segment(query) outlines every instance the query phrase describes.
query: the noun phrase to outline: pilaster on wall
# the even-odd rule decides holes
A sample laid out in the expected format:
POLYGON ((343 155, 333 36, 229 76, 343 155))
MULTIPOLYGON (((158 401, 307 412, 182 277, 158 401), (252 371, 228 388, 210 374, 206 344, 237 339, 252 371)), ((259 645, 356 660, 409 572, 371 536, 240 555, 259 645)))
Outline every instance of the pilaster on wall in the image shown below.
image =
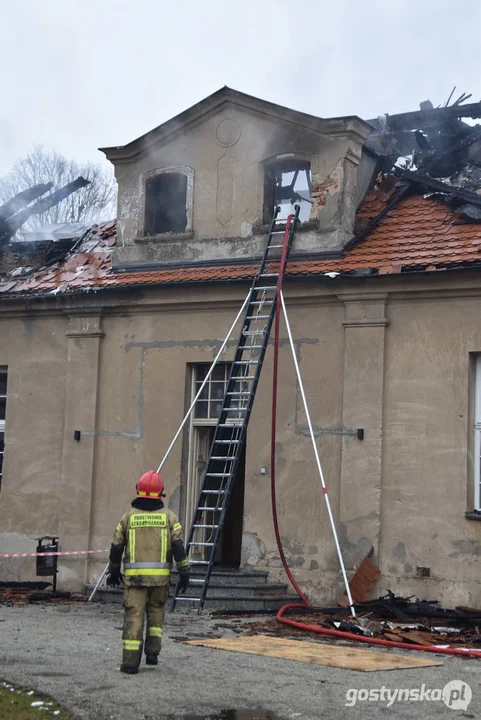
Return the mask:
POLYGON ((361 296, 347 295, 339 296, 345 305, 344 338, 343 427, 358 428, 364 430, 364 439, 360 440, 354 435, 344 435, 342 443, 340 504, 340 522, 343 550, 347 567, 352 568, 359 564, 373 546, 375 559, 379 552, 379 538, 380 528, 383 414, 385 332, 388 322, 385 316, 387 294, 370 294, 361 296))
MULTIPOLYGON (((69 330, 66 334, 68 345, 61 488, 60 493, 59 522, 59 534, 61 550, 88 550, 95 446, 95 433, 81 434, 79 440, 74 440, 74 431, 87 429, 92 432, 96 427, 99 368, 100 341, 104 334, 101 328, 101 318, 97 315, 84 312, 77 314, 71 314, 69 330)), ((59 584, 62 589, 80 590, 85 582, 88 556, 80 556, 71 560, 62 559, 59 565, 59 584)))

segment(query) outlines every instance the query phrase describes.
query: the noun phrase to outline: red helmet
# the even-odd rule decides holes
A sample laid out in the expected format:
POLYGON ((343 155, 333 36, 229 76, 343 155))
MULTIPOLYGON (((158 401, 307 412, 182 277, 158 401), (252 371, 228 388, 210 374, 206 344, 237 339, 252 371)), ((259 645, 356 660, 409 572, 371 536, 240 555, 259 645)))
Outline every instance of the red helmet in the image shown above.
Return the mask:
POLYGON ((155 498, 159 498, 162 494, 164 486, 162 478, 157 472, 150 470, 143 474, 138 481, 136 488, 138 497, 155 498))

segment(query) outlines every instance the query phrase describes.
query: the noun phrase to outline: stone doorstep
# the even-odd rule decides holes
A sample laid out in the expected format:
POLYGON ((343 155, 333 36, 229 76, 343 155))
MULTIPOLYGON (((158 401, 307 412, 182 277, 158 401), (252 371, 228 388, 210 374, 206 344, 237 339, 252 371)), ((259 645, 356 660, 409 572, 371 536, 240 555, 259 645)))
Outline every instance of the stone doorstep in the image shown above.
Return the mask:
MULTIPOLYGON (((261 594, 249 596, 234 593, 215 596, 207 597, 204 606, 205 610, 244 610, 253 611, 276 610, 285 605, 296 601, 296 596, 280 594, 261 594)), ((103 601, 121 604, 122 600, 122 590, 108 588, 103 588, 98 590, 97 597, 103 601)), ((177 602, 177 611, 181 613, 193 611, 197 612, 198 605, 187 600, 177 602)), ((168 611, 170 611, 172 599, 170 596, 167 607, 168 611)), ((92 586, 86 590, 91 592, 92 586)))
MULTIPOLYGON (((270 610, 277 610, 284 605, 295 602, 296 597, 288 595, 283 596, 261 597, 217 597, 207 598, 204 605, 206 611, 213 610, 211 611, 232 610, 236 611, 245 610, 254 612, 270 610)), ((176 611, 184 612, 190 609, 197 611, 197 604, 181 601, 177 603, 176 611)))
MULTIPOLYGON (((287 594, 287 584, 265 584, 264 586, 247 584, 230 586, 210 582, 208 587, 207 594, 207 599, 214 599, 220 597, 226 597, 235 598, 240 597, 247 598, 251 597, 278 596, 287 594)), ((190 585, 187 593, 191 596, 197 597, 202 588, 202 585, 190 585)), ((171 585, 171 595, 176 585, 171 585)))
MULTIPOLYGON (((230 571, 214 571, 211 576, 205 605, 205 609, 256 610, 277 609, 284 604, 295 601, 297 596, 287 594, 287 585, 283 583, 268 583, 268 571, 230 571)), ((97 595, 100 599, 112 602, 122 602, 122 590, 103 587, 98 590, 97 595)), ((172 596, 179 575, 174 570, 170 585, 170 596, 172 596)), ((179 602, 178 607, 187 609, 196 607, 188 602, 187 598, 179 602)), ((197 597, 196 591, 199 585, 192 585, 188 591, 190 597, 197 597)), ((202 573, 192 571, 191 578, 202 577, 202 573)), ((86 587, 86 593, 91 593, 93 586, 86 587)))
MULTIPOLYGON (((250 587, 258 586, 262 587, 268 584, 269 573, 266 571, 212 571, 210 578, 209 587, 218 587, 223 586, 230 587, 246 585, 250 587)), ((205 575, 200 571, 192 570, 190 574, 191 579, 201 578, 205 575)), ((177 571, 173 571, 171 575, 171 584, 176 584, 178 577, 177 571)))
MULTIPOLYGON (((287 585, 278 583, 266 584, 264 586, 244 584, 240 585, 228 586, 221 584, 209 583, 207 595, 207 600, 231 599, 253 600, 257 599, 282 598, 294 599, 298 596, 292 596, 287 594, 287 585)), ((97 592, 97 596, 108 601, 109 599, 115 600, 122 597, 123 590, 118 588, 109 588, 102 586, 97 592)), ((198 593, 201 589, 201 585, 191 585, 188 590, 186 597, 197 597, 198 593)), ((169 596, 172 597, 175 589, 175 584, 171 584, 169 590, 169 596)), ((86 587, 86 594, 90 594, 94 588, 91 584, 86 587)))

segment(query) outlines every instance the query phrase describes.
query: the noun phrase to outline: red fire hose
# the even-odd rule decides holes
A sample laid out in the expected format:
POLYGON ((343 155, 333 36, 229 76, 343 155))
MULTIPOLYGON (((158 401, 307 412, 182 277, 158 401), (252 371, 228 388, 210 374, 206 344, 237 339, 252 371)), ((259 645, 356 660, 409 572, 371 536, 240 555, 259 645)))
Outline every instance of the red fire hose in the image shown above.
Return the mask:
POLYGON ((284 611, 297 608, 301 609, 312 608, 311 604, 300 588, 293 576, 286 559, 280 536, 278 522, 276 498, 276 479, 275 475, 276 463, 276 454, 275 449, 278 381, 279 329, 281 306, 280 295, 287 256, 287 240, 293 216, 290 215, 287 220, 280 266, 280 275, 279 286, 276 299, 276 311, 274 329, 273 382, 272 403, 271 442, 271 494, 273 523, 278 551, 286 573, 292 585, 303 603, 295 603, 284 605, 277 613, 276 618, 280 623, 304 631, 317 633, 323 635, 338 637, 344 640, 361 642, 373 645, 449 655, 458 655, 481 658, 481 651, 467 650, 456 648, 436 648, 436 647, 384 640, 379 638, 372 638, 338 630, 323 628, 319 626, 290 619, 283 617, 284 611))

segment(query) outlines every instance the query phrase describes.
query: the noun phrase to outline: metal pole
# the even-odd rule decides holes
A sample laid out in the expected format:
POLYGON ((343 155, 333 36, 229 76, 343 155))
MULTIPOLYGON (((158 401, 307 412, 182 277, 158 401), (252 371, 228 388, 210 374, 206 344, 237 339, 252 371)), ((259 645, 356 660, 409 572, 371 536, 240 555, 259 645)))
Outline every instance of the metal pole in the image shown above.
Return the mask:
POLYGON ((336 529, 325 482, 317 447, 313 430, 299 366, 296 354, 290 326, 285 304, 282 290, 280 291, 280 297, 290 344, 297 377, 305 411, 315 456, 330 521, 343 577, 352 616, 356 617, 351 593, 343 560, 336 529))
MULTIPOLYGON (((207 374, 188 410, 181 424, 167 450, 157 470, 158 474, 159 473, 172 449, 190 415, 194 408, 197 401, 212 373, 214 368, 219 360, 238 321, 249 301, 251 296, 251 288, 245 299, 216 356, 213 361, 207 374)), ((88 603, 92 600, 96 593, 104 577, 108 570, 108 563, 99 577, 95 586, 89 598, 88 603)))
POLYGON ((87 602, 91 602, 108 570, 109 565, 107 564, 103 571, 100 575, 94 588, 87 602))
POLYGON ((156 472, 159 473, 163 466, 174 445, 190 415, 207 382, 224 350, 233 331, 251 296, 251 289, 248 294, 234 321, 217 354, 211 365, 209 370, 181 424, 166 452, 156 472))

